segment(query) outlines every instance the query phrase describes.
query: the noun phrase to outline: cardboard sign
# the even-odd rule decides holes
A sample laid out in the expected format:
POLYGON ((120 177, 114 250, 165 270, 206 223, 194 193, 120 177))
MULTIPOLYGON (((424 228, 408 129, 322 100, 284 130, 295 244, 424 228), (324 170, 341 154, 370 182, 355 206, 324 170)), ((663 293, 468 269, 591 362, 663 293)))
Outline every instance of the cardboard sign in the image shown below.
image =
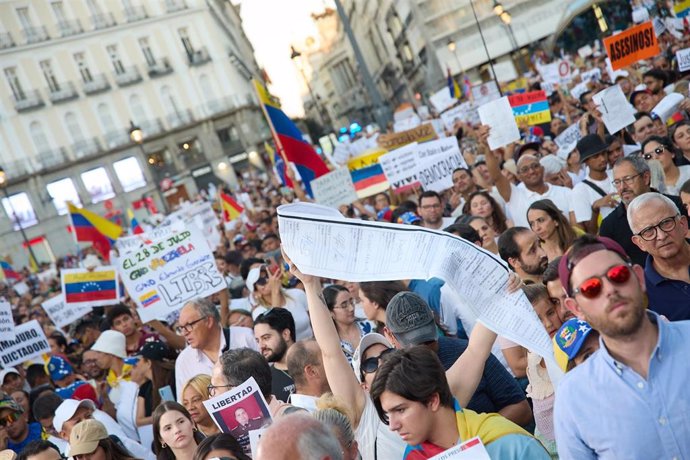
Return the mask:
POLYGON ((273 422, 268 405, 260 390, 253 376, 239 386, 235 387, 228 391, 203 402, 206 409, 214 422, 222 432, 231 434, 239 443, 245 454, 250 455, 256 452, 257 443, 261 432, 273 422))
POLYGON ((678 67, 680 72, 684 72, 690 69, 690 48, 686 48, 676 52, 676 56, 678 67))
POLYGON ((350 173, 347 167, 342 167, 311 181, 311 186, 315 201, 324 205, 336 208, 343 204, 348 205, 358 199, 350 173))
POLYGON ((0 356, 2 367, 5 368, 15 366, 27 361, 38 358, 45 353, 50 353, 50 346, 42 328, 37 320, 33 320, 17 326, 14 331, 16 335, 12 340, 3 336, 0 340, 0 356))
POLYGON ((82 268, 76 269, 65 269, 61 270, 62 291, 65 303, 71 305, 92 307, 116 304, 119 302, 118 282, 116 269, 112 266, 101 266, 90 270, 82 268))
POLYGON ((0 336, 9 340, 13 340, 15 337, 15 330, 13 317, 11 308, 11 304, 4 299, 0 299, 0 336))
POLYGON ((651 58, 661 53, 657 40, 652 22, 649 21, 626 30, 619 34, 608 37, 604 39, 604 46, 612 64, 612 69, 617 70, 630 65, 641 60, 651 58))
POLYGON ((66 304, 64 300, 64 296, 61 294, 47 300, 42 303, 42 307, 53 323, 59 328, 69 325, 92 311, 92 307, 88 305, 72 304, 66 304))
POLYGON ((153 240, 138 251, 116 258, 115 265, 131 297, 137 304, 140 317, 144 323, 157 318, 164 318, 181 308, 188 301, 195 298, 206 297, 226 288, 226 283, 216 266, 213 255, 204 237, 194 225, 183 232, 167 237, 153 240))
POLYGON ((453 105, 458 102, 457 99, 452 96, 447 86, 444 86, 443 88, 432 95, 429 99, 436 111, 440 113, 453 105))
POLYGON ((378 145, 387 150, 391 150, 413 142, 425 142, 436 138, 436 133, 433 127, 430 123, 425 123, 415 128, 397 133, 380 134, 377 140, 378 145))
POLYGON ((566 161, 568 156, 576 147, 577 143, 582 137, 578 124, 573 124, 567 128, 553 140, 559 148, 557 155, 566 161))

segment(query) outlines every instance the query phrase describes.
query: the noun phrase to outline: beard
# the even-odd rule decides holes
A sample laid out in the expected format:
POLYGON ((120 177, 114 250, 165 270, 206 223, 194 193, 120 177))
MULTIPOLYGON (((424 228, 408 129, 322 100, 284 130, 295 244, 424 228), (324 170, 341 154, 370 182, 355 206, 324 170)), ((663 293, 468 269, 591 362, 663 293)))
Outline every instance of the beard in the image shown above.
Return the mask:
POLYGON ((281 361, 287 351, 287 343, 281 337, 279 344, 275 350, 271 349, 267 349, 267 353, 265 356, 266 360, 270 363, 281 361))
POLYGON ((606 308, 603 314, 597 315, 584 314, 585 318, 593 328, 605 336, 614 339, 620 339, 630 336, 639 330, 643 322, 646 312, 646 301, 637 302, 633 299, 625 299, 621 297, 615 297, 607 302, 606 308), (622 314, 618 314, 614 317, 610 317, 610 310, 614 304, 623 300, 629 300, 634 306, 622 314))
POLYGON ((542 276, 545 271, 548 265, 548 260, 545 256, 536 264, 532 265, 522 264, 522 270, 526 273, 530 275, 537 276, 542 276))

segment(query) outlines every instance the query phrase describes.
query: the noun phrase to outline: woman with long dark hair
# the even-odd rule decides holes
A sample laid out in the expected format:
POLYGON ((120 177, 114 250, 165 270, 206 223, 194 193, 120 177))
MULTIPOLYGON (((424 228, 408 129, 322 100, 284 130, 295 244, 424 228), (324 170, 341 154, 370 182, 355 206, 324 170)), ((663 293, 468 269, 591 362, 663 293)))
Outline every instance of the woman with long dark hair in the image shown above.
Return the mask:
POLYGON ((345 286, 335 285, 330 285, 323 289, 322 293, 335 325, 339 336, 342 350, 350 363, 354 352, 362 337, 372 331, 372 327, 371 323, 358 320, 355 315, 355 302, 350 292, 345 286))
POLYGON ((153 420, 154 452, 159 460, 187 460, 192 458, 197 447, 204 437, 197 429, 188 411, 179 403, 172 401, 165 401, 157 407, 153 413, 153 420))
POLYGON ((230 460, 251 460, 243 451, 239 443, 231 434, 225 433, 220 433, 208 437, 199 444, 194 454, 193 460, 208 460, 214 458, 226 458, 230 460))
POLYGON ((500 236, 509 226, 505 215, 501 207, 496 201, 488 192, 482 190, 471 193, 463 209, 463 214, 467 214, 484 218, 494 230, 497 236, 500 236))
POLYGON ((152 424, 152 413, 162 400, 158 389, 169 386, 172 392, 175 388, 175 381, 174 370, 176 353, 159 340, 145 343, 140 352, 140 358, 132 370, 131 377, 139 386, 139 391, 137 400, 136 419, 137 426, 152 424))
POLYGON ((537 235, 549 261, 563 255, 567 249, 572 243, 576 236, 575 232, 565 217, 552 201, 548 199, 536 201, 529 206, 527 213, 527 219, 531 228, 537 235))

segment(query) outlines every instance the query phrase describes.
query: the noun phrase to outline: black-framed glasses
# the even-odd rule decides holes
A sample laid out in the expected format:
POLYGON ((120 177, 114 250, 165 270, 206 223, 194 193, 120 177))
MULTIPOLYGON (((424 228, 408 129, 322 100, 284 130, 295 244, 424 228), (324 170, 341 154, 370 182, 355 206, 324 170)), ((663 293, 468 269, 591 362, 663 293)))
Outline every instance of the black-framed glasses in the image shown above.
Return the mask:
POLYGON ((657 229, 660 229, 666 233, 672 231, 676 226, 676 220, 681 214, 677 214, 674 216, 668 217, 660 221, 655 225, 646 228, 635 234, 646 241, 651 241, 657 238, 657 229))
POLYGON ((520 174, 524 174, 530 172, 528 171, 537 170, 542 166, 539 162, 536 162, 522 167, 518 170, 519 175, 520 174))
POLYGON ((176 330, 178 334, 189 333, 193 330, 194 326, 201 321, 207 318, 207 316, 203 316, 198 319, 188 323, 184 325, 181 325, 177 326, 176 330))
POLYGON ((396 350, 394 348, 390 348, 383 351, 380 355, 373 357, 368 358, 361 363, 360 369, 363 374, 369 374, 377 371, 381 361, 387 354, 391 353, 396 350))
POLYGON ((216 396, 216 390, 219 388, 226 388, 230 389, 234 387, 234 385, 213 385, 209 384, 207 387, 207 390, 209 394, 209 396, 213 397, 216 396))
POLYGON ((616 179, 612 181, 612 184, 616 187, 618 187, 622 185, 620 184, 630 185, 633 183, 634 179, 635 179, 643 174, 644 173, 640 173, 633 175, 624 177, 620 179, 616 179))
POLYGON ((650 160, 654 158, 655 155, 660 156, 666 150, 666 146, 659 146, 655 148, 654 148, 652 152, 646 153, 643 154, 643 158, 646 160, 650 160))

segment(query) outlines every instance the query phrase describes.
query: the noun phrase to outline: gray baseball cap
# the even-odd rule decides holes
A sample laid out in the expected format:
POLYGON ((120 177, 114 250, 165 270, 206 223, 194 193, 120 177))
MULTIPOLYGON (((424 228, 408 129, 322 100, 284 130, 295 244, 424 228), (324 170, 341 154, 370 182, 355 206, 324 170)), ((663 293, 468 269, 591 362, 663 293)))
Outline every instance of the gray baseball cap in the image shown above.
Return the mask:
POLYGON ((437 330, 436 325, 432 311, 426 302, 418 295, 412 292, 405 291, 397 294, 393 297, 386 308, 386 326, 390 332, 392 332, 400 344, 404 346, 420 344, 437 340, 437 330))

